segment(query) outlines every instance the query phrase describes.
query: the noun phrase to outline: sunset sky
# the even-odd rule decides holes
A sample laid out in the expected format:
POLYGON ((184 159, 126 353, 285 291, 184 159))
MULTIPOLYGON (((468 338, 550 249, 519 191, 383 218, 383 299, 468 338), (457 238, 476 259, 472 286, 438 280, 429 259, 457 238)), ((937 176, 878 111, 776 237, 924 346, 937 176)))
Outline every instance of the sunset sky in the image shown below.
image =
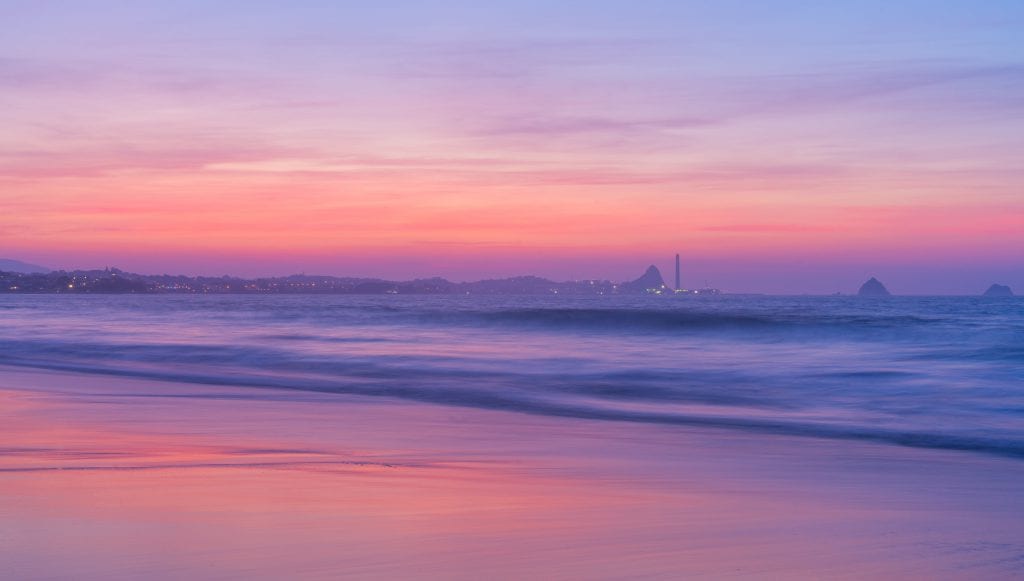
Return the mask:
POLYGON ((634 279, 652 262, 668 275, 674 253, 683 254, 684 284, 710 284, 734 292, 851 292, 870 275, 879 277, 896 293, 979 293, 996 281, 1024 292, 1024 1, 720 2, 504 1, 500 2, 0 1, 0 256, 69 269, 113 266, 144 273, 260 275, 306 273, 402 278, 439 275, 458 280, 525 274, 570 278, 634 279))

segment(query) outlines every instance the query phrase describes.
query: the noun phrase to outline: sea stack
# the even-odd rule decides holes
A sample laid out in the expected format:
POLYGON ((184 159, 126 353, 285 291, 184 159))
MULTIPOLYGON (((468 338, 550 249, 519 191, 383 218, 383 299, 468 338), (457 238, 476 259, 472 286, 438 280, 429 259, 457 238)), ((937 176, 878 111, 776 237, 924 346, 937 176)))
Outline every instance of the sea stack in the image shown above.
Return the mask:
POLYGON ((890 293, 882 283, 875 278, 873 276, 861 286, 858 292, 858 296, 872 296, 876 297, 885 296, 891 296, 890 293))
POLYGON ((1011 297, 1015 295, 1012 290, 1008 285, 992 284, 983 294, 983 296, 990 297, 1011 297))

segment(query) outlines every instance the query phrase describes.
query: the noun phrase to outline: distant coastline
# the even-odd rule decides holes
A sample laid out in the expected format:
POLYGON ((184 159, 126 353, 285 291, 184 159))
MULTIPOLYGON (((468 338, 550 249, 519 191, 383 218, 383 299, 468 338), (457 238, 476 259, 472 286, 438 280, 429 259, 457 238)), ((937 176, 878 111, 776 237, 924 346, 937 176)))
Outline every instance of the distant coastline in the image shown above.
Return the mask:
MULTIPOLYGON (((690 288, 673 287, 666 284, 658 268, 652 265, 637 279, 619 282, 602 279, 556 281, 531 275, 463 282, 453 282, 441 277, 422 278, 400 281, 379 278, 297 274, 274 277, 196 276, 161 274, 157 275, 133 273, 114 268, 66 271, 62 270, 8 270, 0 266, 0 294, 313 294, 383 295, 388 294, 417 295, 493 295, 635 296, 640 295, 673 296, 715 296, 723 294, 766 297, 765 293, 735 292, 726 293, 720 289, 708 287, 690 288)), ((823 293, 819 296, 834 296, 888 297, 892 296, 880 281, 872 277, 855 293, 823 293)), ((961 296, 1014 297, 1013 290, 1008 286, 994 283, 982 294, 961 296)), ((7 260, 9 264, 32 266, 22 262, 7 260)), ((679 285, 678 271, 675 283, 679 285)))
POLYGON ((554 281, 535 276, 522 276, 466 282, 454 282, 438 277, 402 281, 368 278, 300 274, 280 277, 246 278, 225 276, 213 277, 174 275, 147 275, 127 272, 117 269, 34 272, 30 273, 0 271, 0 293, 37 294, 228 294, 392 294, 415 295, 567 295, 720 294, 719 289, 671 289, 665 285, 657 268, 652 266, 639 279, 618 283, 606 280, 554 281))

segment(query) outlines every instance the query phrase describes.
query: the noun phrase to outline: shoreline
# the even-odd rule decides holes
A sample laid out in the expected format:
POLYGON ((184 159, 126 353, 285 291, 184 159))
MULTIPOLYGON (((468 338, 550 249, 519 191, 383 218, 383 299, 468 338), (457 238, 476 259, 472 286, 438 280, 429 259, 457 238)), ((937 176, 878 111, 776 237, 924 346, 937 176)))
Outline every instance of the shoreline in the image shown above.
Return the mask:
POLYGON ((0 459, 1 567, 22 579, 68 574, 86 578, 229 576, 328 578, 343 574, 375 578, 422 576, 521 578, 525 576, 609 578, 659 576, 862 578, 869 575, 909 578, 1008 577, 1024 573, 1024 507, 1019 494, 1024 461, 962 453, 695 428, 545 417, 354 396, 163 382, 0 367, 0 410, 9 433, 0 459))
POLYGON ((387 393, 350 384, 333 384, 320 378, 304 377, 305 386, 289 385, 284 379, 256 376, 217 377, 206 374, 171 373, 157 370, 128 370, 77 367, 73 365, 0 364, 0 371, 54 373, 132 381, 246 390, 267 390, 293 395, 290 399, 301 399, 304 394, 317 394, 330 398, 351 398, 365 402, 382 401, 514 414, 543 418, 675 427, 704 431, 735 431, 768 438, 779 437, 875 444, 916 449, 960 452, 1024 460, 1024 447, 1019 443, 996 438, 925 431, 907 431, 851 425, 790 421, 767 417, 663 413, 650 409, 619 410, 596 406, 574 407, 540 399, 516 400, 498 395, 466 399, 453 398, 450 394, 397 389, 387 393))

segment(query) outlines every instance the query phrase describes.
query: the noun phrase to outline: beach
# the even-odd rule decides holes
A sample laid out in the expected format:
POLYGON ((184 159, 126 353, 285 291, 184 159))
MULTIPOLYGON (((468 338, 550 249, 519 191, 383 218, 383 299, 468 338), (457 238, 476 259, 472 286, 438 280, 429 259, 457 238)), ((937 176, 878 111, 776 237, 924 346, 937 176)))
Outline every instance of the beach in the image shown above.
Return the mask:
POLYGON ((0 2, 0 111, 5 112, 0 140, 0 581, 639 580, 1024 580, 1024 0, 917 2, 492 1, 0 2))
POLYGON ((1024 575, 1024 463, 1016 459, 961 452, 703 428, 550 417, 367 397, 254 387, 202 385, 7 367, 0 370, 0 416, 5 432, 0 470, 0 567, 10 579, 238 578, 766 578, 1009 578, 1024 575))
POLYGON ((931 2, 463 1, 152 2, 0 0, 0 111, 5 112, 0 140, 0 581, 639 580, 1024 580, 1024 0, 931 2))

